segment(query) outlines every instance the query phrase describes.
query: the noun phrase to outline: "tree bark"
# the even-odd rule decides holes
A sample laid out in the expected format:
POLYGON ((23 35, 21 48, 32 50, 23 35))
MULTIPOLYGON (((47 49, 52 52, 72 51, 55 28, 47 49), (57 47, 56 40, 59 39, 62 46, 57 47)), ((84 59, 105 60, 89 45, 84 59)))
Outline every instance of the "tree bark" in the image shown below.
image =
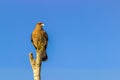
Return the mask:
POLYGON ((41 48, 40 50, 36 50, 36 58, 35 60, 32 53, 29 53, 29 57, 32 68, 33 72, 34 80, 41 80, 41 75, 40 77, 41 70, 42 58, 42 54, 43 50, 41 48))

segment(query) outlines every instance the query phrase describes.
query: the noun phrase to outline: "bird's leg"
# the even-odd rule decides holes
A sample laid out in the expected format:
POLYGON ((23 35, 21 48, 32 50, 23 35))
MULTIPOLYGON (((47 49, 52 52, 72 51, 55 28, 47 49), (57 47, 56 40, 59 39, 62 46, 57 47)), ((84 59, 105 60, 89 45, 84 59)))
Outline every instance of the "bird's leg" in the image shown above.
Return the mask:
POLYGON ((42 45, 41 47, 41 51, 44 51, 44 47, 42 45))

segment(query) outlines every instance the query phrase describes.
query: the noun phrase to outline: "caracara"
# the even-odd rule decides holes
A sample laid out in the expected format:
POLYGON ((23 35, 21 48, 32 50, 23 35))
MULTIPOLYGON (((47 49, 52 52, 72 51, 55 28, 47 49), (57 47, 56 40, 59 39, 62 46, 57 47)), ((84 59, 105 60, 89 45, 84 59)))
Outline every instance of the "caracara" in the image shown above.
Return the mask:
POLYGON ((46 51, 47 46, 48 42, 48 36, 46 32, 45 32, 43 28, 44 24, 40 22, 39 21, 36 25, 36 26, 33 32, 32 31, 31 40, 32 44, 33 44, 37 51, 41 49, 42 48, 43 48, 42 59, 42 61, 46 61, 48 58, 46 51))

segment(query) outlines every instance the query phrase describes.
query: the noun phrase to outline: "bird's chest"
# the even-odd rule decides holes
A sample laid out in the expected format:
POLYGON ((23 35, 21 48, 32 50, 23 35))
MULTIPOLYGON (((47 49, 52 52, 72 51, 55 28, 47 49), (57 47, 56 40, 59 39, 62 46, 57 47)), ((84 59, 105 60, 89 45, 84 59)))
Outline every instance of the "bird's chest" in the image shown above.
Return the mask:
POLYGON ((41 40, 43 37, 43 32, 41 31, 34 31, 32 35, 32 38, 35 40, 41 40))

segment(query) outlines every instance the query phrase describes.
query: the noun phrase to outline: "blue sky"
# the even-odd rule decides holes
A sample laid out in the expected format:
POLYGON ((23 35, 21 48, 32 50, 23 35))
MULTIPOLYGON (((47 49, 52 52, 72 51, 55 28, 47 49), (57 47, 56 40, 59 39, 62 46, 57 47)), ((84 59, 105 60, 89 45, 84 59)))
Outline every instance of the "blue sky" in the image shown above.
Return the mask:
POLYGON ((31 66, 29 62, 28 53, 33 52, 35 57, 35 50, 30 40, 30 35, 34 28, 36 23, 40 21, 44 22, 45 26, 44 28, 47 32, 49 36, 49 42, 47 50, 48 56, 49 57, 48 61, 42 64, 42 79, 45 80, 83 80, 120 80, 120 35, 120 9, 120 1, 114 0, 71 0, 46 0, 42 1, 36 0, 32 1, 28 0, 24 1, 24 0, 19 1, 15 0, 5 0, 0 2, 0 32, 1 36, 0 41, 0 50, 1 54, 0 61, 0 76, 1 74, 0 80, 4 79, 5 80, 9 79, 10 80, 23 80, 21 79, 33 80, 33 76, 31 66))

